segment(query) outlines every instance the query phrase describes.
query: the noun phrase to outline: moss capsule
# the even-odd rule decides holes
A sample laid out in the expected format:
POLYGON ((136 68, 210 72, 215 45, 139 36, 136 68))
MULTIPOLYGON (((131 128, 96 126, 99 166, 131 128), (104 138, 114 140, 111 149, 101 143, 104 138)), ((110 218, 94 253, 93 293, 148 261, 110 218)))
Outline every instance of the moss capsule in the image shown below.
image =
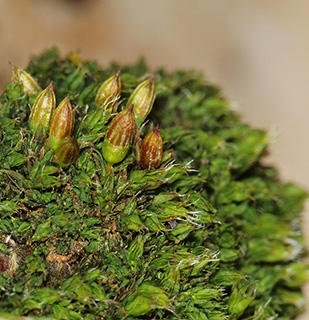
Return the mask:
POLYGON ((58 163, 61 167, 67 167, 71 164, 74 163, 77 158, 79 154, 79 147, 78 143, 75 139, 74 137, 67 137, 63 139, 61 143, 58 147, 55 152, 56 156, 56 159, 58 163))
POLYGON ((103 147, 103 155, 108 164, 112 165, 119 162, 123 160, 127 153, 132 143, 134 136, 136 132, 136 125, 133 110, 133 104, 132 106, 124 110, 117 115, 111 122, 109 126, 104 140, 103 147))
POLYGON ((41 136, 48 132, 50 126, 53 113, 55 109, 56 102, 55 95, 53 89, 52 82, 50 85, 39 94, 33 105, 29 119, 29 123, 31 132, 36 136, 41 136))
POLYGON ((71 137, 73 132, 75 119, 69 97, 68 95, 59 105, 56 109, 53 115, 49 132, 49 145, 51 149, 55 151, 61 143, 63 139, 67 137, 71 137))
POLYGON ((23 85, 24 92, 30 97, 34 97, 38 95, 42 90, 38 83, 37 82, 31 75, 21 68, 14 65, 15 64, 10 63, 15 81, 17 81, 23 85))
POLYGON ((155 77, 154 76, 149 79, 143 82, 137 87, 129 98, 127 105, 128 106, 134 105, 134 113, 137 125, 138 126, 140 126, 146 118, 150 112, 152 108, 155 97, 155 80, 154 82, 155 77))
POLYGON ((98 108, 104 108, 111 113, 116 111, 117 107, 117 103, 119 99, 121 91, 121 86, 120 75, 121 71, 119 70, 116 74, 111 77, 104 82, 99 89, 95 99, 95 103, 98 108))
POLYGON ((161 135, 158 127, 157 125, 154 129, 147 134, 142 143, 140 150, 140 164, 143 169, 153 169, 157 168, 160 164, 162 158, 163 150, 163 144, 161 135))

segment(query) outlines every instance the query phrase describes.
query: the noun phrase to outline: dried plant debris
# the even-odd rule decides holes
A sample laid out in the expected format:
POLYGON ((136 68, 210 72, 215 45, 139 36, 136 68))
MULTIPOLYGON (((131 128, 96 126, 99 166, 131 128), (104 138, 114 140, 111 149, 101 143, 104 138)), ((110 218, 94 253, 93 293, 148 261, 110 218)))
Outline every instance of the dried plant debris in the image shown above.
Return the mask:
POLYGON ((305 303, 301 288, 307 278, 308 266, 302 261, 306 254, 300 227, 300 215, 307 193, 294 184, 280 182, 276 169, 262 165, 261 160, 267 153, 268 134, 241 123, 237 114, 232 111, 218 88, 208 83, 200 73, 181 71, 171 74, 159 69, 152 75, 143 61, 131 66, 112 65, 104 70, 94 61, 83 62, 76 52, 63 59, 54 48, 32 59, 26 71, 13 67, 14 79, 6 85, 1 97, 0 122, 0 318, 9 319, 85 319, 206 319, 210 320, 245 319, 256 320, 275 319, 282 320, 293 319, 304 310, 305 303))

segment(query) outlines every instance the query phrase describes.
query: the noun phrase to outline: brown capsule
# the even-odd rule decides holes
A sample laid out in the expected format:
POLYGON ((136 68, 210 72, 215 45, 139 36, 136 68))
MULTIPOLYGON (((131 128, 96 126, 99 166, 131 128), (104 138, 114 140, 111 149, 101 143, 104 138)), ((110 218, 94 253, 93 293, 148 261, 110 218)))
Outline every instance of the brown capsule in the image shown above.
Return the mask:
POLYGON ((68 95, 59 105, 56 109, 53 115, 49 132, 49 145, 51 149, 55 151, 61 143, 63 139, 67 137, 71 137, 73 132, 75 120, 72 107, 68 95))
POLYGON ((157 125, 154 129, 147 134, 142 143, 140 150, 140 164, 143 169, 154 169, 158 167, 159 167, 162 158, 163 150, 163 143, 161 135, 158 127, 157 125))
POLYGON ((99 89, 95 99, 95 103, 98 108, 104 108, 111 113, 116 111, 117 107, 117 103, 120 97, 121 89, 121 85, 120 76, 121 70, 119 70, 116 74, 111 77, 104 82, 99 89))
POLYGON ((108 128, 103 144, 103 155, 106 161, 110 164, 118 163, 123 160, 127 153, 132 143, 134 136, 136 132, 136 125, 133 110, 133 104, 132 106, 124 110, 117 115, 111 122, 108 128))
POLYGON ((74 137, 67 137, 62 140, 62 142, 59 146, 55 152, 57 161, 60 166, 63 167, 67 167, 71 164, 75 162, 79 154, 79 147, 78 143, 75 139, 74 137))

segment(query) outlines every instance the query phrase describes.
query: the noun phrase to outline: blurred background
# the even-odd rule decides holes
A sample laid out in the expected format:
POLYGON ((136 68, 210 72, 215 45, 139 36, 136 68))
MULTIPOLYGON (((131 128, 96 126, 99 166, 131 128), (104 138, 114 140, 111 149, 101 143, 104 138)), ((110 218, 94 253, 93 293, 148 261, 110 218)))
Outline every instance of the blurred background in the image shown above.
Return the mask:
MULTIPOLYGON (((224 1, 212 0, 132 0, 128 1, 120 0, 107 1, 103 0, 0 0, 0 91, 2 93, 4 84, 11 79, 11 69, 7 62, 11 61, 18 66, 25 68, 31 56, 39 53, 55 44, 59 46, 63 54, 79 48, 84 59, 97 59, 103 66, 114 60, 123 63, 134 63, 142 54, 152 69, 162 66, 170 70, 182 68, 203 71, 210 80, 223 88, 225 95, 232 105, 243 117, 244 121, 254 126, 275 132, 275 136, 267 162, 276 165, 281 171, 282 179, 299 183, 309 190, 309 89, 309 2, 305 0, 292 1, 286 0, 228 0, 224 1)), ((309 239, 309 216, 308 211, 304 215, 304 230, 309 239)), ((309 312, 299 319, 309 319, 309 312)))

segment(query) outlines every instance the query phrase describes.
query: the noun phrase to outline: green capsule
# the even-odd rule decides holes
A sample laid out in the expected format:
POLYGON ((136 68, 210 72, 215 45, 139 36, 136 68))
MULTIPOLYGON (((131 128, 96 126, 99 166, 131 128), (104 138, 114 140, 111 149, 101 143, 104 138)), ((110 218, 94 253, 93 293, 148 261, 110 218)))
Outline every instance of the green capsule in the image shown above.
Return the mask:
POLYGON ((150 112, 152 108, 154 102, 155 96, 155 80, 154 82, 155 77, 154 76, 149 79, 143 82, 137 87, 129 98, 127 105, 127 107, 131 106, 133 103, 134 107, 134 113, 137 125, 138 126, 140 126, 146 118, 150 112))
POLYGON ((67 137, 62 140, 62 142, 58 147, 55 152, 57 161, 60 166, 65 168, 66 167, 75 162, 79 154, 79 147, 78 143, 75 139, 74 137, 67 137))
POLYGON ((30 97, 34 97, 38 95, 42 90, 38 83, 37 82, 31 75, 21 68, 16 66, 12 63, 10 63, 15 81, 17 81, 23 85, 24 92, 30 97))
POLYGON ((31 132, 36 136, 41 136, 48 132, 50 126, 53 113, 55 109, 56 102, 55 95, 53 89, 52 82, 51 84, 39 94, 33 105, 29 119, 29 124, 31 132))
POLYGON ((55 151, 61 143, 65 137, 71 137, 73 132, 75 119, 74 118, 73 110, 68 95, 59 105, 56 109, 53 115, 49 132, 49 145, 51 149, 55 151))
POLYGON ((132 106, 124 110, 117 115, 111 122, 108 128, 103 144, 103 155, 108 164, 108 168, 115 163, 121 162, 126 155, 132 143, 136 130, 136 125, 133 110, 133 104, 132 106))
POLYGON ((95 99, 95 103, 98 108, 103 108, 111 113, 116 112, 117 108, 117 104, 120 97, 121 90, 121 86, 120 75, 121 71, 120 69, 117 73, 105 81, 101 86, 98 91, 95 99))

